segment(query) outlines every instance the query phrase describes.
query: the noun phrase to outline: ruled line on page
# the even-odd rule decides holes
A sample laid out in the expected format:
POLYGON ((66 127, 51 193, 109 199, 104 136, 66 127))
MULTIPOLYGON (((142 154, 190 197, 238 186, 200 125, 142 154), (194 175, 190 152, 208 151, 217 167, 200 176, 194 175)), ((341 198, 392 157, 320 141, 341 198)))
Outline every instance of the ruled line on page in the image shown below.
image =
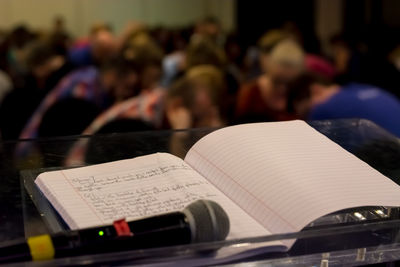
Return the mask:
POLYGON ((315 219, 329 213, 347 208, 362 206, 400 206, 400 187, 392 181, 302 121, 290 121, 288 122, 258 123, 233 126, 224 128, 211 133, 198 141, 188 152, 185 159, 191 166, 212 182, 218 188, 247 211, 273 233, 279 233, 293 231, 293 227, 287 227, 287 223, 282 223, 282 218, 298 231, 315 219), (273 207, 274 212, 262 206, 273 207), (230 177, 234 182, 230 182, 226 177, 230 177), (257 199, 252 201, 254 195, 257 199))

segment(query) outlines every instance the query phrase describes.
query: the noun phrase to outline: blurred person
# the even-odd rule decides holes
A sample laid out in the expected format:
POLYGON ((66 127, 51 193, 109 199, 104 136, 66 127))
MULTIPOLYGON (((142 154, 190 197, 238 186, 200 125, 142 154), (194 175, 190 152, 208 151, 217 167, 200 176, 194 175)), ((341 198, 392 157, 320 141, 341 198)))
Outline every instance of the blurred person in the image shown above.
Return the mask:
POLYGON ((281 28, 282 33, 283 33, 282 37, 291 39, 295 41, 304 48, 307 52, 305 55, 305 69, 310 72, 317 73, 322 76, 328 79, 332 79, 336 74, 334 65, 328 60, 323 56, 319 55, 319 43, 315 35, 313 34, 305 37, 298 26, 294 21, 289 20, 284 23, 281 28))
POLYGON ((323 57, 315 54, 306 54, 305 59, 305 66, 306 70, 311 72, 316 73, 326 78, 327 79, 332 79, 336 76, 336 72, 334 67, 333 64, 323 57))
MULTIPOLYGON (((226 95, 226 86, 223 74, 219 69, 211 65, 200 65, 192 68, 181 78, 174 83, 168 92, 165 111, 168 123, 172 129, 184 129, 200 127, 221 127, 226 125, 225 113, 226 95)), ((179 131, 171 133, 170 142, 170 151, 179 156, 184 157, 186 152, 187 144, 190 140, 192 133, 179 131)))
POLYGON ((164 88, 168 88, 178 76, 184 72, 185 68, 185 51, 181 50, 182 51, 175 51, 175 52, 164 57, 162 64, 163 72, 163 76, 161 82, 161 83, 164 88))
POLYGON ((74 40, 71 46, 72 49, 77 49, 89 46, 90 45, 90 41, 99 31, 103 31, 113 32, 112 26, 107 23, 103 22, 98 22, 93 24, 92 23, 91 27, 87 36, 80 37, 74 40))
POLYGON ((363 54, 358 47, 357 41, 343 34, 337 34, 332 37, 330 41, 334 67, 336 72, 335 79, 338 83, 343 84, 355 81, 360 81, 362 77, 362 68, 364 64, 363 59, 363 54))
POLYGON ((150 35, 145 32, 140 32, 131 37, 128 41, 122 52, 124 58, 128 61, 135 62, 137 69, 137 80, 135 89, 133 94, 124 96, 125 99, 132 96, 139 94, 142 90, 151 90, 157 88, 161 88, 162 66, 163 54, 162 50, 152 38, 150 35))
POLYGON ((58 15, 54 17, 53 23, 53 27, 52 32, 54 33, 58 33, 68 35, 65 25, 65 21, 63 17, 60 15, 58 15))
POLYGON ((117 37, 117 43, 118 49, 122 49, 127 43, 130 39, 135 37, 137 35, 145 33, 145 34, 149 34, 149 30, 147 25, 144 22, 132 20, 127 22, 121 32, 117 37))
MULTIPOLYGON (((158 88, 148 90, 143 90, 137 95, 121 102, 115 104, 95 118, 82 133, 82 135, 91 135, 104 132, 120 132, 159 129, 163 126, 164 120, 163 122, 165 90, 158 88)), ((88 148, 89 139, 81 139, 73 145, 68 154, 68 156, 64 163, 65 166, 75 166, 84 164, 86 152, 88 148)))
POLYGON ((400 99, 400 70, 396 67, 395 54, 400 42, 399 34, 399 30, 394 30, 385 29, 378 31, 372 31, 368 34, 369 40, 367 40, 367 50, 364 56, 363 65, 361 71, 362 78, 360 82, 371 84, 384 89, 395 95, 400 99))
POLYGON ((227 39, 225 43, 225 51, 227 59, 228 64, 227 67, 232 74, 233 74, 237 81, 241 82, 244 80, 242 76, 242 69, 244 57, 244 52, 239 43, 239 37, 236 33, 232 33, 227 36, 227 39))
POLYGON ((6 72, 8 72, 8 59, 7 54, 8 56, 9 42, 9 36, 8 31, 4 30, 5 29, 0 29, 0 69, 6 72))
POLYGON ((13 85, 11 80, 8 74, 0 69, 0 106, 7 94, 9 94, 13 89, 13 85))
POLYGON ((281 41, 290 37, 286 32, 280 29, 273 29, 268 31, 261 37, 256 46, 252 46, 248 47, 244 56, 244 73, 246 81, 250 80, 250 81, 258 77, 262 74, 262 70, 260 58, 262 54, 264 55, 268 55, 276 44, 277 44, 281 41))
POLYGON ((106 125, 114 121, 124 119, 140 120, 146 123, 156 129, 160 129, 163 122, 163 108, 165 92, 160 89, 154 89, 152 90, 144 90, 138 95, 115 104, 97 116, 85 129, 82 133, 84 135, 91 135, 96 133, 106 125))
POLYGON ((319 43, 315 34, 308 34, 307 36, 303 36, 304 33, 300 30, 299 26, 293 21, 288 20, 284 23, 281 28, 285 36, 297 42, 303 49, 307 51, 304 58, 305 62, 305 69, 310 72, 317 73, 322 76, 328 79, 332 79, 336 74, 334 65, 322 55, 318 52, 320 51, 319 43))
POLYGON ((118 52, 118 43, 117 39, 111 31, 105 26, 93 29, 87 43, 82 43, 78 45, 73 46, 68 53, 68 58, 71 64, 77 67, 80 67, 94 65, 100 65, 110 59, 114 57, 118 52))
POLYGON ((163 72, 163 76, 161 82, 162 86, 166 88, 170 86, 173 81, 179 74, 184 72, 185 66, 186 48, 189 42, 191 34, 190 30, 185 29, 172 32, 171 40, 172 44, 172 51, 164 57, 162 64, 163 72))
MULTIPOLYGON (((258 47, 249 47, 245 53, 243 62, 244 64, 244 80, 251 80, 261 75, 264 69, 260 64, 259 57, 263 57, 264 65, 267 60, 266 56, 270 53, 274 46, 283 40, 290 39, 302 46, 304 39, 297 25, 290 21, 285 22, 281 28, 273 29, 269 30, 262 36, 258 42, 258 47)), ((320 75, 325 76, 330 79, 336 75, 335 68, 332 63, 322 56, 318 54, 308 52, 305 55, 305 68, 309 71, 320 73, 320 75)), ((309 40, 313 43, 318 43, 314 40, 309 40)))
POLYGON ((187 48, 186 53, 185 68, 189 69, 195 66, 206 64, 212 65, 218 68, 223 69, 226 64, 226 56, 224 51, 215 44, 212 40, 207 37, 201 36, 193 36, 187 48))
POLYGON ((400 99, 400 42, 392 47, 385 58, 387 59, 386 64, 386 68, 385 66, 381 72, 380 70, 378 77, 376 77, 376 82, 372 82, 373 84, 377 84, 378 80, 381 82, 380 86, 388 89, 391 93, 395 95, 400 99), (384 74, 384 77, 379 76, 384 74))
POLYGON ((287 91, 286 84, 300 74, 304 69, 304 53, 300 46, 295 42, 289 39, 285 39, 274 45, 271 51, 269 46, 261 47, 262 53, 260 59, 260 64, 263 70, 263 74, 253 81, 243 85, 238 94, 236 109, 236 122, 240 123, 245 122, 266 121, 285 120, 293 118, 287 112, 287 91))
POLYGON ((0 43, 1 43, 6 39, 7 35, 7 31, 5 29, 1 28, 0 29, 0 43))
POLYGON ((174 81, 185 74, 185 72, 196 66, 201 65, 207 64, 212 65, 222 70, 225 74, 229 76, 230 74, 225 72, 226 68, 226 56, 223 49, 218 46, 209 38, 205 36, 197 35, 193 35, 185 51, 181 51, 175 54, 168 58, 169 60, 168 62, 164 61, 163 64, 163 77, 162 79, 164 87, 167 87, 174 81))
POLYGON ((344 34, 338 34, 332 37, 331 41, 331 45, 333 53, 333 59, 336 70, 336 74, 335 79, 338 84, 346 84, 352 82, 364 83, 374 85, 388 91, 389 92, 400 98, 400 72, 396 67, 393 57, 395 49, 398 43, 396 39, 396 33, 388 32, 384 31, 380 32, 371 31, 366 37, 355 40, 354 37, 350 37, 344 34))
POLYGON ((212 16, 208 16, 196 22, 194 32, 194 36, 198 35, 201 36, 208 38, 214 42, 221 47, 223 46, 223 41, 221 36, 222 32, 220 23, 218 19, 212 16))
POLYGON ((43 116, 50 107, 59 101, 66 98, 71 98, 84 99, 96 104, 102 111, 111 105, 115 99, 120 99, 122 95, 130 94, 126 92, 132 91, 137 81, 137 70, 134 63, 120 59, 115 59, 105 64, 98 70, 93 67, 85 67, 72 72, 62 79, 57 85, 43 100, 31 117, 21 134, 19 138, 34 138, 38 137, 38 129, 41 123, 43 116))
MULTIPOLYGON (((67 136, 74 135, 79 135, 93 120, 99 113, 100 111, 99 107, 94 103, 88 100, 72 97, 59 100, 47 110, 44 114, 40 125, 38 129, 38 136, 43 137, 67 136)), ((35 160, 41 153, 41 155, 53 153, 67 154, 70 146, 67 142, 63 145, 57 144, 48 144, 44 145, 39 142, 25 147, 21 146, 21 145, 17 147, 17 156, 16 160, 23 160, 20 162, 35 160), (30 153, 25 154, 21 153, 23 147, 30 153)), ((50 164, 60 166, 63 164, 64 157, 58 157, 49 159, 44 158, 42 164, 46 166, 50 164)))
POLYGON ((173 45, 172 42, 172 31, 166 28, 161 26, 162 27, 157 27, 151 30, 151 35, 156 42, 161 49, 162 47, 164 54, 168 54, 174 51, 173 45))
POLYGON ((56 50, 58 54, 62 55, 66 55, 70 46, 72 39, 65 26, 65 21, 63 17, 59 15, 54 17, 53 23, 53 27, 50 33, 49 40, 52 46, 56 50))
POLYGON ((314 74, 306 73, 293 80, 289 85, 288 103, 289 109, 302 119, 311 120, 337 119, 348 118, 361 118, 370 120, 394 134, 400 137, 400 101, 392 95, 377 87, 369 85, 353 83, 343 86, 341 86, 314 74))
POLYGON ((188 44, 193 33, 193 31, 192 27, 184 27, 186 28, 176 29, 178 30, 173 30, 171 34, 172 51, 170 52, 177 51, 181 51, 185 50, 188 44))
POLYGON ((232 33, 227 36, 225 44, 225 49, 227 60, 227 64, 226 69, 228 74, 227 81, 228 93, 231 99, 229 100, 230 102, 229 106, 231 106, 228 116, 230 119, 234 118, 235 112, 236 102, 236 98, 240 85, 244 83, 246 79, 246 75, 245 60, 245 50, 241 46, 239 42, 240 41, 239 37, 236 33, 232 33))
POLYGON ((14 84, 16 87, 20 86, 21 77, 27 73, 26 59, 27 49, 28 44, 29 44, 36 39, 35 35, 27 26, 23 25, 19 25, 14 28, 9 34, 6 41, 6 46, 5 55, 7 58, 7 71, 12 79, 14 84))
POLYGON ((27 54, 26 63, 32 77, 35 81, 27 81, 30 83, 24 86, 32 88, 34 83, 41 92, 43 96, 49 92, 58 82, 62 78, 70 71, 72 70, 72 66, 67 62, 65 55, 59 53, 53 43, 49 42, 42 42, 38 41, 29 46, 29 50, 27 54))
POLYGON ((226 86, 223 74, 219 69, 211 65, 200 65, 190 69, 185 76, 176 82, 168 92, 166 107, 166 115, 170 125, 174 129, 184 129, 196 127, 220 127, 226 125, 224 117, 224 98, 226 94, 226 86))
POLYGON ((81 134, 84 129, 97 117, 101 109, 96 104, 88 100, 70 97, 58 101, 47 110, 43 116, 41 123, 38 130, 38 136, 43 137, 65 136, 81 134))
POLYGON ((239 89, 239 81, 240 77, 236 76, 237 73, 229 67, 225 51, 218 46, 207 37, 195 36, 191 40, 190 44, 187 48, 184 69, 185 72, 190 71, 191 68, 201 65, 211 65, 217 68, 222 72, 224 80, 226 81, 227 93, 225 101, 227 106, 231 109, 227 110, 228 120, 230 120, 232 116, 233 118, 236 95, 239 89))
POLYGON ((293 19, 289 19, 284 22, 283 23, 280 28, 294 40, 301 45, 304 49, 306 51, 309 53, 315 53, 319 54, 321 50, 320 43, 320 41, 316 35, 314 31, 310 31, 308 30, 299 23, 301 21, 291 20, 293 19))
MULTIPOLYGON (((131 86, 127 87, 123 82, 114 88, 115 100, 115 104, 103 112, 84 130, 82 134, 87 135, 95 134, 108 125, 113 124, 113 130, 118 131, 123 131, 127 129, 133 129, 134 126, 148 126, 148 128, 158 129, 163 126, 164 103, 165 89, 160 87, 161 69, 162 51, 150 36, 145 32, 137 32, 127 40, 127 43, 122 52, 124 59, 130 62, 134 62, 136 71, 131 77, 126 76, 126 81, 132 81, 131 86)), ((84 157, 87 146, 87 140, 81 140, 73 146, 65 163, 68 166, 80 164, 84 162, 84 157)))
POLYGON ((4 100, 0 108, 0 128, 4 139, 16 139, 20 134, 22 129, 29 118, 48 92, 71 70, 71 66, 65 61, 65 57, 58 54, 49 44, 41 42, 36 42, 29 45, 27 49, 26 61, 26 65, 29 71, 26 75, 20 77, 21 81, 15 85, 15 89, 5 96, 4 100))

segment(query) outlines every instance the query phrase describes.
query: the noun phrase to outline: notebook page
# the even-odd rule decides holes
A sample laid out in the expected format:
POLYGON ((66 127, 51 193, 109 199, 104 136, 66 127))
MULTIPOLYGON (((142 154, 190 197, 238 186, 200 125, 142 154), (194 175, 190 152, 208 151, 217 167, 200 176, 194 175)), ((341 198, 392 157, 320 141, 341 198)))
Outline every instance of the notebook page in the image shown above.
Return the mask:
POLYGON ((185 161, 205 177, 269 230, 273 233, 281 233, 298 231, 312 221, 326 214, 346 208, 375 205, 392 206, 400 206, 400 187, 389 179, 324 136, 302 121, 248 124, 229 127, 218 130, 204 137, 193 146, 186 156, 185 161))
POLYGON ((185 206, 198 199, 208 199, 219 203, 228 214, 231 224, 231 230, 228 238, 240 238, 250 236, 268 235, 268 231, 248 215, 205 179, 179 158, 167 153, 159 153, 151 155, 125 160, 73 169, 43 173, 39 175, 35 182, 67 223, 73 229, 91 227, 106 224, 111 224, 115 219, 126 218, 127 221, 174 211, 181 211, 185 206))

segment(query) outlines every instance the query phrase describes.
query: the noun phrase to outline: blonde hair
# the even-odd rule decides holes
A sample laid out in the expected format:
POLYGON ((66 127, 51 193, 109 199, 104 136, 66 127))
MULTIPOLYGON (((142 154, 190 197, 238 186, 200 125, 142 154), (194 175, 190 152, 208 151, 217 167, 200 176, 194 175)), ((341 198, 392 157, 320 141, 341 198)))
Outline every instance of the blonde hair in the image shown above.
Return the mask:
POLYGON ((263 53, 269 53, 275 46, 276 45, 283 40, 289 38, 288 34, 282 30, 276 29, 272 29, 267 32, 262 36, 258 42, 258 46, 263 53))
POLYGON ((199 65, 188 70, 185 76, 189 84, 196 85, 200 85, 204 86, 207 90, 207 92, 210 97, 212 101, 215 105, 220 105, 222 98, 226 91, 226 85, 224 80, 223 73, 216 67, 212 65, 199 65))
POLYGON ((304 61, 305 55, 303 49, 294 41, 290 39, 286 39, 281 41, 271 50, 270 57, 270 63, 273 64, 283 65, 292 67, 300 69, 304 69, 304 61))
POLYGON ((185 106, 189 108, 192 106, 195 96, 196 92, 195 91, 197 86, 200 85, 206 89, 209 96, 213 104, 220 108, 223 97, 226 91, 226 87, 222 72, 214 66, 210 65, 200 65, 190 69, 185 75, 174 83, 168 92, 168 98, 181 97, 185 106))
POLYGON ((140 32, 131 37, 127 45, 124 49, 123 54, 124 59, 134 62, 138 67, 139 71, 142 71, 146 66, 153 65, 161 67, 163 56, 163 51, 158 45, 152 38, 151 36, 144 32, 140 32))
POLYGON ((192 38, 187 48, 186 59, 187 65, 187 69, 195 66, 207 64, 208 65, 213 65, 217 67, 223 67, 226 62, 226 56, 223 50, 220 48, 209 38, 202 36, 195 35, 192 38))

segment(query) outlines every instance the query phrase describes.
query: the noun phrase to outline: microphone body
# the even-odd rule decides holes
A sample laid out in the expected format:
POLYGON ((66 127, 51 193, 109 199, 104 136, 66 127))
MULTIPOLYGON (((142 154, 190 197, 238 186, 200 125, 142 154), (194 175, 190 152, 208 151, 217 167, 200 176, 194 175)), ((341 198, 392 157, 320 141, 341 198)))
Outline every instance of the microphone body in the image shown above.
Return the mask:
POLYGON ((114 221, 114 225, 109 225, 57 233, 52 235, 46 235, 30 238, 27 241, 17 241, 0 246, 0 263, 32 260, 41 260, 90 254, 94 254, 148 248, 186 244, 198 242, 203 242, 216 241, 225 239, 229 231, 229 218, 223 209, 216 202, 205 200, 198 200, 189 205, 181 212, 173 212, 129 222, 122 221, 121 228, 114 221), (40 240, 30 242, 30 240, 40 240))
POLYGON ((147 218, 140 220, 128 222, 129 227, 132 233, 131 235, 127 235, 119 236, 114 226, 96 227, 56 234, 51 236, 52 241, 55 249, 55 258, 61 257, 110 252, 137 249, 141 249, 155 247, 168 246, 191 243, 192 239, 191 230, 185 215, 181 212, 174 212, 166 214, 147 218))

